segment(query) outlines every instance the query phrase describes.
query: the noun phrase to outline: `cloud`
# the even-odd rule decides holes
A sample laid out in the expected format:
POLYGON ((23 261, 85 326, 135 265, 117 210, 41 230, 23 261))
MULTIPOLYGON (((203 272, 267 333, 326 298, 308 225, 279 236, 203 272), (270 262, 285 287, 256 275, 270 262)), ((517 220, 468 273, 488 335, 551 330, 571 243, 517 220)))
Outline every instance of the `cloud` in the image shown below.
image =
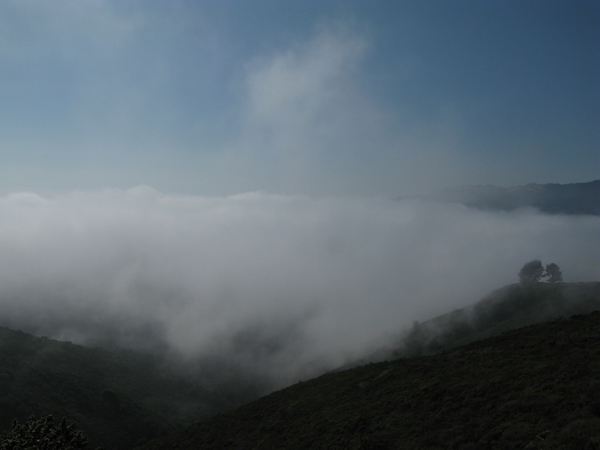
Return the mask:
POLYGON ((448 175, 462 172, 456 150, 462 132, 460 111, 447 106, 437 117, 422 119, 410 118, 411 105, 386 106, 376 97, 371 56, 377 55, 376 44, 347 24, 328 20, 315 31, 280 40, 269 38, 260 46, 240 30, 233 33, 210 15, 210 8, 184 2, 133 6, 111 1, 78 2, 67 0, 50 3, 30 0, 19 2, 10 1, 0 5, 0 52, 6 69, 0 93, 7 105, 2 122, 8 157, 4 167, 5 193, 9 189, 44 189, 65 191, 147 183, 172 192, 198 192, 222 195, 263 189, 269 192, 315 195, 376 194, 396 195, 418 193, 455 182, 448 175))
POLYGON ((360 94, 353 80, 358 65, 368 43, 358 36, 343 36, 327 31, 310 40, 280 53, 253 59, 247 66, 246 77, 241 87, 240 134, 229 149, 230 163, 238 175, 248 179, 248 187, 256 186, 257 180, 263 180, 261 188, 278 191, 307 192, 312 190, 299 189, 302 184, 314 183, 313 192, 324 183, 323 176, 328 173, 329 181, 335 183, 336 168, 345 170, 341 161, 351 159, 351 154, 357 151, 356 144, 347 145, 370 126, 376 127, 377 113, 360 94), (266 176, 272 185, 264 186, 266 176))
POLYGON ((600 260, 596 251, 600 227, 599 217, 546 216, 531 210, 502 213, 474 211, 459 206, 368 198, 320 198, 274 195, 257 192, 228 197, 168 196, 144 186, 127 191, 78 192, 46 199, 31 193, 16 193, 0 198, 0 303, 2 324, 39 334, 82 343, 114 344, 133 348, 166 350, 189 358, 218 357, 244 368, 250 373, 258 373, 287 382, 345 362, 347 358, 358 356, 411 323, 475 302, 492 289, 516 281, 519 268, 532 258, 559 264, 567 281, 599 280, 600 260))
POLYGON ((303 124, 314 119, 321 110, 330 108, 334 102, 344 102, 346 91, 350 87, 341 83, 347 74, 353 71, 366 46, 364 40, 358 38, 344 39, 327 33, 298 48, 275 56, 269 60, 255 62, 248 75, 249 112, 252 117, 274 127, 289 126, 291 122, 303 124))
POLYGON ((311 38, 285 50, 252 59, 246 66, 246 75, 239 88, 240 98, 239 134, 219 156, 216 173, 233 175, 239 190, 265 189, 272 192, 289 193, 301 192, 309 195, 372 194, 384 192, 409 193, 449 183, 448 176, 455 176, 462 171, 457 148, 464 130, 459 110, 443 104, 438 114, 426 119, 417 119, 408 115, 409 105, 393 109, 385 106, 372 95, 365 76, 371 69, 366 67, 372 44, 363 36, 340 24, 323 28, 311 38))

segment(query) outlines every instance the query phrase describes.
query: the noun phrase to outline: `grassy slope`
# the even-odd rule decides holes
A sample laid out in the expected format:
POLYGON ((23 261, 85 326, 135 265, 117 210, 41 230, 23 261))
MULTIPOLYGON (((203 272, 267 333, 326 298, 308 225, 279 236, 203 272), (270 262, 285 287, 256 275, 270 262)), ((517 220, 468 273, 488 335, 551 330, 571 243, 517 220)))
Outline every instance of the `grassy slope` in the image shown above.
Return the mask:
MULTIPOLYGON (((335 449, 484 449, 545 448, 563 448, 600 449, 600 312, 595 312, 545 324, 531 325, 459 347, 455 347, 457 340, 449 340, 450 348, 439 354, 372 364, 326 375, 282 390, 227 413, 210 418, 174 435, 147 443, 139 450, 180 449, 299 449, 312 448, 335 449)), ((592 308, 598 301, 598 283, 557 286, 540 285, 533 291, 508 287, 495 292, 479 304, 485 314, 478 315, 482 333, 475 326, 470 332, 487 334, 531 320, 528 312, 552 311, 547 318, 555 314, 592 308), (547 308, 540 310, 542 294, 549 295, 547 308), (557 300, 567 289, 566 303, 557 300)))
POLYGON ((503 449, 530 448, 600 449, 600 311, 540 325, 533 325, 434 355, 366 365, 342 372, 331 373, 281 390, 244 406, 201 422, 183 432, 147 443, 139 450, 180 449, 432 449, 503 449))
MULTIPOLYGON (((235 390, 237 385, 213 378, 215 374, 195 380, 162 369, 156 361, 133 352, 93 349, 37 337, 0 327, 0 430, 9 428, 13 418, 24 420, 31 415, 40 416, 52 414, 58 419, 66 416, 90 437, 93 445, 102 445, 107 449, 132 447, 155 437, 174 432, 193 421, 241 403, 243 397, 250 400, 246 384, 239 383, 245 396, 235 390), (210 383, 210 392, 204 387, 210 383)), ((532 289, 514 285, 497 290, 472 307, 450 313, 414 327, 395 355, 425 355, 537 321, 600 309, 600 283, 561 284, 552 285, 541 284, 532 289)))
POLYGON ((531 285, 512 284, 493 291, 476 304, 443 315, 422 323, 416 323, 407 335, 401 337, 392 352, 392 356, 418 356, 432 354, 446 348, 461 345, 532 324, 549 321, 562 317, 588 313, 595 310, 600 310, 600 282, 589 282, 585 283, 539 283, 531 285))
POLYGON ((176 431, 200 417, 231 407, 231 403, 223 402, 216 393, 206 391, 199 384, 165 371, 151 357, 124 351, 110 351, 94 348, 88 348, 38 337, 5 328, 0 328, 0 431, 10 428, 13 417, 23 421, 32 415, 39 417, 51 414, 58 420, 65 416, 87 434, 93 446, 101 445, 107 449, 118 448, 130 448, 153 437, 176 431))

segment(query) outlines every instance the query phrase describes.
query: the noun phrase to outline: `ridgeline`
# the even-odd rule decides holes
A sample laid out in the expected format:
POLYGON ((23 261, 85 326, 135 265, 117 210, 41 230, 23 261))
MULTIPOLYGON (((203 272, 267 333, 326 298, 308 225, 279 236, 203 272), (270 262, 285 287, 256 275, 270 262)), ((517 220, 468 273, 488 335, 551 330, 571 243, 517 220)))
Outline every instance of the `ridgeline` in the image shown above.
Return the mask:
POLYGON ((151 441, 136 450, 231 449, 363 449, 367 450, 400 449, 597 449, 600 445, 600 311, 547 323, 529 326, 434 355, 370 364, 345 371, 332 373, 286 388, 231 411, 208 419, 172 436, 151 441))
POLYGON ((542 212, 548 214, 589 215, 600 215, 600 179, 584 183, 560 184, 529 184, 524 186, 500 187, 491 185, 479 186, 468 185, 451 187, 437 191, 423 198, 429 200, 462 204, 468 207, 485 210, 500 210, 509 211, 526 207, 536 208, 542 212))
POLYGON ((8 430, 14 417, 23 423, 29 416, 65 418, 88 436, 91 448, 155 450, 164 449, 427 449, 600 448, 600 312, 600 283, 536 283, 532 285, 512 285, 496 290, 476 304, 415 325, 392 346, 371 357, 369 365, 364 361, 273 393, 238 408, 230 409, 259 396, 240 380, 237 385, 181 374, 149 355, 82 347, 0 327, 0 430, 8 430))
POLYGON ((600 283, 559 284, 513 285, 494 292, 474 306, 430 321, 429 328, 447 322, 448 326, 435 336, 420 330, 429 339, 423 340, 413 334, 399 352, 420 353, 438 353, 419 357, 405 357, 334 372, 286 388, 231 411, 212 417, 174 435, 153 440, 136 450, 199 449, 358 449, 373 450, 396 449, 600 449, 600 312, 596 311, 504 332, 508 329, 574 312, 598 309, 600 304, 600 283), (458 347, 461 340, 475 341, 458 347), (496 333, 502 334, 477 340, 496 333))

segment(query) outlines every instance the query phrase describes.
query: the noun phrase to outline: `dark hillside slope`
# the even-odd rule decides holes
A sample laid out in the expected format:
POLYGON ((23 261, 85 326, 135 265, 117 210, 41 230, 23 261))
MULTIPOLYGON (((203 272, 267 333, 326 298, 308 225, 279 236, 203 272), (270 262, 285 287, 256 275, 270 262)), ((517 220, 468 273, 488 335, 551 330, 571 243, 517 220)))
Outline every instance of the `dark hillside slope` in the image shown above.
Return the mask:
POLYGON ((410 331, 399 338, 392 350, 383 350, 372 357, 370 361, 406 356, 418 356, 432 354, 447 348, 464 344, 525 326, 589 312, 600 309, 600 282, 588 282, 584 283, 537 283, 528 285, 512 284, 493 291, 475 304, 437 317, 421 323, 415 323, 410 331))
POLYGON ((58 420, 65 416, 88 436, 92 447, 101 445, 107 450, 115 448, 130 448, 151 438, 178 430, 199 418, 232 407, 233 403, 206 389, 201 385, 167 370, 151 357, 127 351, 108 351, 96 348, 89 348, 39 337, 1 327, 0 332, 0 431, 9 429, 14 418, 23 423, 29 416, 44 417, 51 414, 58 420))
POLYGON ((345 371, 332 373, 289 387, 229 412, 208 419, 172 436, 151 441, 137 450, 208 449, 491 449, 600 449, 600 311, 548 323, 529 326, 435 355, 366 365, 345 371))

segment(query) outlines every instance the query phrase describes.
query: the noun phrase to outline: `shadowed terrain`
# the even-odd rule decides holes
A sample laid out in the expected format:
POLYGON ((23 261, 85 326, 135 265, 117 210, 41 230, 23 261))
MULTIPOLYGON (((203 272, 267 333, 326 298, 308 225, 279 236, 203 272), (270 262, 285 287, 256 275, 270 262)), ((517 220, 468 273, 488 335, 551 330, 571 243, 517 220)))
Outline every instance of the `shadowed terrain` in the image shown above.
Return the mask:
POLYGON ((178 434, 149 442, 137 450, 188 449, 460 449, 570 448, 593 449, 600 443, 600 311, 578 316, 549 323, 529 326, 434 355, 371 364, 340 372, 330 373, 279 391, 244 406, 201 422, 178 434))
MULTIPOLYGON (((106 450, 121 448, 130 448, 151 438, 173 432, 192 422, 257 397, 257 391, 239 375, 235 383, 230 383, 224 367, 216 369, 221 377, 194 375, 179 370, 174 366, 167 366, 161 358, 128 351, 109 351, 98 348, 89 348, 39 337, 1 327, 0 332, 0 430, 8 430, 14 418, 23 423, 29 416, 44 417, 51 414, 58 420, 65 416, 89 437, 91 449, 101 444, 106 450)), ((205 374, 210 372, 211 367, 206 367, 205 374)))
POLYGON ((0 429, 8 429, 14 417, 23 422, 28 416, 66 418, 89 436, 91 446, 103 445, 106 449, 131 448, 157 437, 143 448, 392 448, 477 448, 489 448, 489 443, 508 446, 538 436, 540 427, 565 428, 551 439, 573 439, 572 430, 582 426, 583 440, 599 410, 596 397, 598 368, 592 367, 598 356, 598 315, 582 316, 600 308, 600 283, 538 283, 531 285, 513 284, 494 291, 474 305, 413 325, 389 346, 364 359, 310 381, 297 384, 217 417, 213 415, 250 401, 271 390, 266 380, 257 380, 235 369, 207 359, 186 364, 168 362, 162 357, 130 351, 82 347, 0 327, 0 429), (563 321, 538 327, 522 327, 559 318, 563 321), (184 431, 185 427, 204 418, 210 418, 184 431), (532 419, 535 414, 541 417, 541 425, 532 419), (563 319, 577 313, 580 319, 563 319), (497 422, 498 430, 487 429, 497 422))

